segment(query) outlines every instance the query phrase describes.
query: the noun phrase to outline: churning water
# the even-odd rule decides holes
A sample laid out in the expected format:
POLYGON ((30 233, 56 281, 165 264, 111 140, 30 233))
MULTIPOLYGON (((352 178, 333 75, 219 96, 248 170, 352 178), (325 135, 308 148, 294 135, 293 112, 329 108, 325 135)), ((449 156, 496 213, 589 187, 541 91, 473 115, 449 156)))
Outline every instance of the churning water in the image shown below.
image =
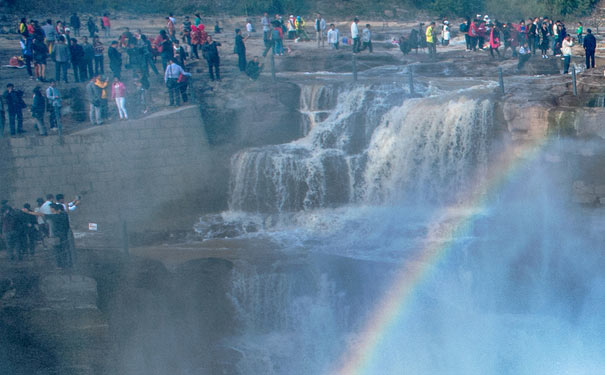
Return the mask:
POLYGON ((242 354, 238 366, 241 374, 605 374, 605 274, 603 222, 598 213, 569 204, 569 181, 577 166, 563 158, 546 158, 547 153, 564 155, 575 144, 545 140, 532 148, 531 156, 517 156, 505 169, 496 160, 511 150, 503 143, 494 115, 494 103, 482 90, 414 99, 397 85, 380 84, 364 86, 307 86, 302 89, 301 112, 307 116, 305 137, 289 144, 240 151, 232 160, 230 212, 202 218, 196 228, 202 236, 268 236, 281 245, 284 254, 293 253, 291 261, 280 260, 261 268, 242 263, 235 266, 231 297, 244 331, 224 342, 242 354), (408 272, 416 275, 412 283, 400 284, 397 280, 408 272), (380 310, 392 305, 390 315, 380 310), (435 256, 424 255, 434 247, 435 256))

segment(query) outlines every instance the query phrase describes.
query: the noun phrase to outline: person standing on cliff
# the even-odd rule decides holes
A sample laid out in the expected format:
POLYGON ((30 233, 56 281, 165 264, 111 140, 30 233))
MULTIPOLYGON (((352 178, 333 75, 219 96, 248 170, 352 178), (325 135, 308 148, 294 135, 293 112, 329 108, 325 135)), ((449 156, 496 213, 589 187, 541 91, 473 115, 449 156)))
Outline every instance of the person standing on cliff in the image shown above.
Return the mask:
POLYGON ((33 103, 31 109, 32 117, 36 120, 37 124, 38 130, 41 136, 47 136, 47 132, 46 127, 44 123, 44 117, 46 110, 46 99, 42 93, 40 86, 36 86, 33 90, 33 103))
POLYGON ((339 45, 339 32, 337 28, 336 29, 335 24, 330 24, 330 29, 327 34, 327 40, 332 49, 338 49, 339 45))
POLYGON ((324 18, 322 17, 320 13, 318 13, 315 22, 315 28, 318 47, 319 47, 321 43, 321 47, 325 47, 325 38, 326 22, 324 18))
POLYGON ((436 24, 433 20, 430 24, 426 29, 425 33, 427 45, 428 47, 428 52, 431 59, 435 59, 436 57, 436 33, 435 28, 436 24))
POLYGON ((19 210, 15 210, 3 201, 4 204, 1 207, 0 215, 1 227, 1 232, 4 239, 8 254, 11 261, 15 261, 15 252, 19 260, 22 260, 25 250, 23 238, 25 234, 23 226, 23 218, 19 210))
POLYGON ((562 41, 562 45, 561 49, 564 61, 564 67, 563 74, 568 74, 569 72, 570 63, 571 59, 573 42, 570 35, 566 35, 565 39, 562 41))
POLYGON ((207 60, 209 71, 209 76, 212 82, 215 80, 215 75, 212 70, 214 70, 216 74, 216 80, 220 81, 220 59, 218 50, 218 46, 221 46, 221 43, 212 40, 212 37, 209 35, 206 41, 202 47, 202 51, 203 57, 207 60))
POLYGON ((597 45, 596 39, 592 33, 592 29, 587 29, 587 33, 583 40, 583 46, 585 50, 586 60, 586 69, 595 68, 595 57, 596 43, 597 45))
POLYGON ((122 55, 118 48, 118 41, 112 41, 109 49, 108 50, 108 55, 110 68, 115 76, 113 77, 121 78, 122 59, 122 55))
POLYGON ((63 209, 61 204, 54 203, 50 205, 51 214, 46 215, 45 219, 50 225, 50 242, 55 254, 57 265, 60 268, 72 268, 73 262, 69 240, 70 227, 68 215, 63 209))
POLYGON ((89 102, 89 118, 92 125, 102 125, 101 112, 101 91, 99 87, 95 84, 99 76, 93 76, 86 86, 86 92, 87 98, 89 102))
POLYGON ((71 27, 74 31, 74 36, 80 37, 81 21, 78 15, 75 12, 71 14, 70 21, 70 25, 71 27))
POLYGON ((104 31, 104 36, 107 38, 111 37, 110 36, 111 23, 109 18, 109 14, 107 13, 105 13, 102 18, 101 20, 101 24, 104 31))
POLYGON ((50 118, 49 116, 50 129, 57 129, 59 135, 62 135, 61 106, 62 107, 60 92, 56 86, 55 80, 50 80, 49 86, 46 90, 46 97, 47 97, 50 110, 50 118))
POLYGON ((92 45, 88 42, 88 38, 84 35, 83 40, 82 47, 84 55, 83 55, 81 76, 82 82, 87 81, 89 77, 93 77, 93 71, 94 49, 92 45))
POLYGON ((10 83, 6 85, 7 89, 4 93, 3 98, 4 102, 8 111, 10 132, 11 136, 19 134, 24 133, 23 128, 23 120, 22 109, 26 107, 22 97, 24 93, 20 90, 14 90, 14 84, 10 83))
POLYGON ((261 24, 263 28, 263 40, 270 40, 270 29, 271 31, 270 25, 270 21, 268 15, 269 14, 265 12, 262 18, 261 19, 261 24))
POLYGON ((191 74, 184 71, 182 67, 176 63, 175 64, 174 58, 170 59, 166 69, 164 78, 166 86, 168 90, 170 106, 180 106, 180 98, 179 93, 181 85, 180 86, 179 79, 183 76, 191 76, 191 74))
POLYGON ((351 37, 353 41, 352 49, 353 53, 357 53, 360 52, 360 47, 361 45, 360 38, 358 25, 359 19, 357 18, 356 17, 351 25, 351 37))
POLYGON ((464 34, 466 47, 466 51, 471 51, 471 42, 469 34, 470 18, 466 18, 463 23, 461 23, 459 27, 459 31, 464 34))
POLYGON ((52 53, 55 63, 55 80, 60 82, 61 78, 61 73, 63 74, 64 82, 68 84, 68 73, 69 63, 71 59, 71 54, 69 46, 67 45, 64 36, 59 36, 58 40, 58 44, 54 48, 52 53))
POLYGON ((120 120, 128 120, 128 116, 125 105, 126 91, 125 85, 117 78, 119 77, 115 77, 112 86, 112 92, 111 97, 115 101, 119 116, 120 120))
POLYGON ((240 29, 236 29, 235 32, 234 53, 238 55, 238 65, 240 72, 245 72, 247 64, 246 59, 246 51, 245 42, 248 37, 243 37, 240 29))

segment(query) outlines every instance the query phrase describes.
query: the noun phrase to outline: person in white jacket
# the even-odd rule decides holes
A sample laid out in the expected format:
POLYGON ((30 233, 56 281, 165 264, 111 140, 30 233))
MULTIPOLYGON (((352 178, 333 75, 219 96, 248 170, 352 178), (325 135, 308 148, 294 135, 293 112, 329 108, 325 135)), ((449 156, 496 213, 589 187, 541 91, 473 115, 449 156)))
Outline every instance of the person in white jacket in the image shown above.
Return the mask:
POLYGON ((327 40, 332 49, 338 49, 339 45, 339 32, 337 28, 336 29, 335 24, 331 24, 327 34, 327 40))
POLYGON ((562 47, 561 49, 564 61, 564 70, 563 74, 568 74, 569 70, 572 51, 571 47, 573 46, 573 42, 570 35, 567 35, 563 41, 562 43, 562 47))
POLYGON ((353 41, 353 53, 359 53, 361 44, 360 39, 360 35, 358 25, 359 19, 357 18, 356 17, 351 25, 351 37, 353 41))

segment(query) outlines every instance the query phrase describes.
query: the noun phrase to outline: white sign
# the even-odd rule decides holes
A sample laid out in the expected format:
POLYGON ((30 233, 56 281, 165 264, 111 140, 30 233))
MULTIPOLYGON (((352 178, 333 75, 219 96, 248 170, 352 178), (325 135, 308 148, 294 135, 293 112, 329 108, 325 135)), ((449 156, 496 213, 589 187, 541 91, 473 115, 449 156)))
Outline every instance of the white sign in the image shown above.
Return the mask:
POLYGON ((89 223, 88 226, 89 231, 97 231, 98 229, 98 227, 96 223, 89 223))

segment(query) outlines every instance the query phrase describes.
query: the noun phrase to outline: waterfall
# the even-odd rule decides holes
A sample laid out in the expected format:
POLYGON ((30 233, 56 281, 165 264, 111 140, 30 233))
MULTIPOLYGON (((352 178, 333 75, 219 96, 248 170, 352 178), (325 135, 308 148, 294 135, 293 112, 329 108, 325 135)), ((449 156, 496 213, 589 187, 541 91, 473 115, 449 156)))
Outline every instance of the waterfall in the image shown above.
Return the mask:
POLYGON ((418 99, 405 102, 402 106, 395 108, 386 115, 375 132, 368 151, 368 160, 365 172, 365 200, 371 202, 381 202, 403 198, 407 195, 425 201, 441 200, 452 195, 458 187, 467 185, 468 179, 481 174, 487 164, 493 119, 493 105, 488 99, 480 100, 461 97, 453 100, 418 99))
POLYGON ((362 162, 373 132, 383 114, 401 99, 404 89, 386 86, 345 86, 335 89, 330 89, 319 86, 303 87, 301 98, 301 112, 307 114, 308 133, 304 138, 289 144, 248 149, 238 153, 231 159, 230 210, 253 212, 285 212, 341 205, 353 200, 356 186, 360 183, 362 162))
POLYGON ((306 136, 292 143, 244 150, 234 155, 231 162, 230 209, 236 211, 277 213, 331 207, 357 202, 381 203, 400 198, 404 194, 414 194, 417 198, 430 199, 450 195, 451 189, 465 182, 487 158, 493 106, 489 100, 472 99, 464 96, 455 99, 443 98, 406 99, 406 93, 402 88, 387 84, 378 85, 331 88, 315 85, 302 87, 301 112, 306 115, 306 136))
POLYGON ((302 134, 307 135, 315 126, 317 124, 323 121, 329 116, 330 112, 336 105, 336 96, 337 92, 330 86, 318 84, 314 85, 304 85, 301 90, 300 107, 299 111, 303 114, 303 125, 302 134))

